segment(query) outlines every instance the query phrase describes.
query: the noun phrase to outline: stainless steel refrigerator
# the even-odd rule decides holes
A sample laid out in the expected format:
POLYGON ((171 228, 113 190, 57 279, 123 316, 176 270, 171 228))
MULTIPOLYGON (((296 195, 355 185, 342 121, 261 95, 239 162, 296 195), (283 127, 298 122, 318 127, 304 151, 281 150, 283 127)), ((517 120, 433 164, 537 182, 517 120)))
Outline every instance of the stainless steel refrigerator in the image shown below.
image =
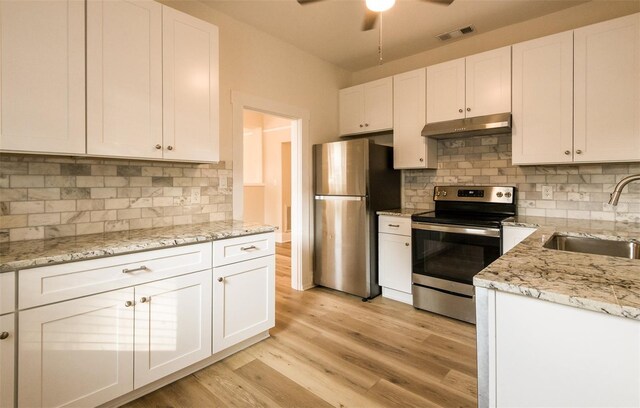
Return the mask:
POLYGON ((365 298, 371 298, 380 294, 377 269, 377 240, 378 232, 376 211, 400 207, 400 190, 401 178, 400 171, 393 169, 393 151, 391 147, 375 144, 367 139, 359 139, 313 145, 314 167, 315 218, 314 263, 314 283, 365 298))

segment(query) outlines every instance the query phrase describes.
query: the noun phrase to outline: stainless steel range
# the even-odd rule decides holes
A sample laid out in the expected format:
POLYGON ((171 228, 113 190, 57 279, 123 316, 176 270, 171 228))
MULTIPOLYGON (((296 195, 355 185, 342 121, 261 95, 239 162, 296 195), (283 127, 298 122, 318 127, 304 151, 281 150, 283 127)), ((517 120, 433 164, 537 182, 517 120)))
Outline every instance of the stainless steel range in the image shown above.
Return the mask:
POLYGON ((412 287, 414 307, 444 315, 475 324, 475 301, 472 280, 475 275, 499 257, 501 252, 501 221, 516 214, 516 187, 476 186, 470 187, 458 186, 436 186, 434 190, 435 211, 412 215, 412 287))

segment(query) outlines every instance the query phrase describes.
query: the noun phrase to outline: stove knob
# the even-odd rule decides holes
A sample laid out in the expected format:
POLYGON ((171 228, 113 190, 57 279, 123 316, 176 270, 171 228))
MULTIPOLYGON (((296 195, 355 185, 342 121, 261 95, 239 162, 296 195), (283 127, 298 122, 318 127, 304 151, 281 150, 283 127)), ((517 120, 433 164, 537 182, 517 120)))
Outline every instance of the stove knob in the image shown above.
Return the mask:
POLYGON ((497 194, 496 194, 498 198, 500 198, 504 195, 503 194, 502 192, 497 192, 497 194))
POLYGON ((447 196, 447 192, 445 191, 443 191, 443 196, 447 197, 445 196, 447 196))
POLYGON ((507 198, 511 198, 512 194, 513 193, 507 192, 503 195, 507 198))

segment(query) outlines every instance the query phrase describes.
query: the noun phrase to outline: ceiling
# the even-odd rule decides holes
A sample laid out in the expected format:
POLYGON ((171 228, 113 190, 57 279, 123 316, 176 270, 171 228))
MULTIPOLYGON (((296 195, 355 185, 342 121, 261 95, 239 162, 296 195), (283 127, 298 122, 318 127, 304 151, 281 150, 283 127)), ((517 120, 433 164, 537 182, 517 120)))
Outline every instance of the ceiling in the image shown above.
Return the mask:
MULTIPOLYGON (((365 11, 364 0, 326 0, 301 6, 294 0, 200 0, 205 4, 232 17, 349 71, 355 71, 374 66, 378 63, 379 20, 375 29, 365 32, 360 31, 365 11)), ((445 42, 436 39, 435 35, 473 24, 477 33, 482 33, 558 11, 582 3, 587 0, 456 0, 449 7, 417 0, 397 0, 396 5, 383 14, 382 37, 384 61, 394 60, 448 44, 452 41, 463 41, 466 37, 445 42)))

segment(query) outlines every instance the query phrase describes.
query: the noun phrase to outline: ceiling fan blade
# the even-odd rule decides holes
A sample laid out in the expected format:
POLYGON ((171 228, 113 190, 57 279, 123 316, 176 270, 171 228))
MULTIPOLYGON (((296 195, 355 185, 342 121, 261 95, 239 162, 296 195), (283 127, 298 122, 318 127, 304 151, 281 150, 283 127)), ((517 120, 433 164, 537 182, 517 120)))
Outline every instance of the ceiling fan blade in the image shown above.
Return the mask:
POLYGON ((454 0, 422 0, 425 1, 438 4, 447 6, 453 3, 454 0))
POLYGON ((363 31, 367 31, 373 29, 380 13, 369 10, 367 10, 365 16, 363 23, 362 30, 363 31))
POLYGON ((323 0, 297 0, 297 1, 300 5, 304 5, 315 2, 321 1, 323 0))

